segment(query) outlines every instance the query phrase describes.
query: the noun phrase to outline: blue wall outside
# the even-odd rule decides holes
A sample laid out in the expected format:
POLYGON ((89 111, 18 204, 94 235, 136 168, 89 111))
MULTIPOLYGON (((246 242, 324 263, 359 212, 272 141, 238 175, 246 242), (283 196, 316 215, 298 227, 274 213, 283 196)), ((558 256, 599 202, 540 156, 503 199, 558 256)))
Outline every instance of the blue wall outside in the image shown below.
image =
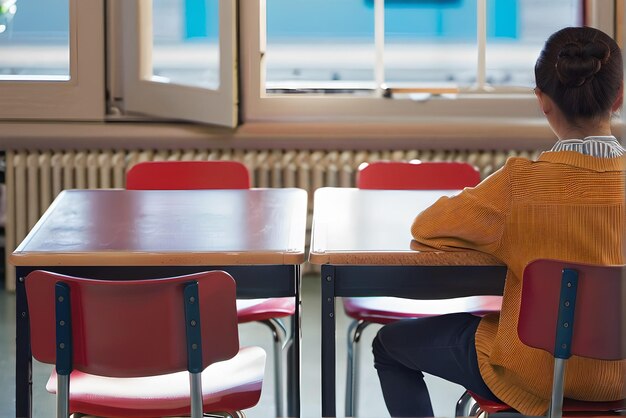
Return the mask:
MULTIPOLYGON (((267 0, 267 15, 268 39, 284 40, 311 39, 349 39, 360 38, 371 39, 373 35, 373 0, 267 0)), ((455 41, 474 41, 476 37, 476 0, 386 0, 386 31, 388 37, 427 40, 442 38, 455 41)), ((216 38, 218 33, 217 0, 185 0, 185 35, 187 39, 202 37, 216 38)), ((488 38, 518 39, 519 23, 518 0, 488 0, 488 38)))
MULTIPOLYGON (((327 39, 373 39, 373 0, 267 0, 268 40, 327 39)), ((386 32, 388 38, 420 40, 444 39, 454 41, 474 41, 476 34, 476 0, 386 0, 386 32)), ((43 33, 48 37, 68 38, 68 0, 17 0, 18 10, 12 25, 14 37, 27 37, 43 33)), ((184 39, 216 39, 219 31, 218 0, 182 0, 185 8, 179 18, 184 19, 184 39)), ((488 0, 488 37, 493 38, 517 39, 519 32, 519 0, 488 0)))
POLYGON ((53 43, 56 42, 68 42, 69 38, 69 0, 41 0, 37 1, 29 0, 17 0, 17 11, 13 19, 10 24, 10 31, 5 32, 0 38, 0 45, 4 38, 10 42, 19 41, 27 42, 35 39, 38 43, 46 41, 53 43))

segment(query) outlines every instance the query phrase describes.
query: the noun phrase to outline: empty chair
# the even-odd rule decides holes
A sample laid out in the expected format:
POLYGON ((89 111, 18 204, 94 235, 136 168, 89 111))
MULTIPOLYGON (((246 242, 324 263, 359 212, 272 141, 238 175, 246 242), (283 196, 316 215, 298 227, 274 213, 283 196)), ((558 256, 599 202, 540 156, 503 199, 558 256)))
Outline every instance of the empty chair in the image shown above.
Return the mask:
POLYGON ((459 162, 423 162, 415 160, 410 162, 394 161, 377 161, 361 166, 357 175, 357 187, 361 189, 378 190, 456 190, 477 185, 480 181, 480 175, 476 168, 467 163, 459 162))
MULTIPOLYGON (((371 323, 385 324, 402 319, 424 317, 459 312, 467 312, 479 315, 500 311, 501 296, 474 296, 445 300, 416 300, 388 297, 349 297, 343 299, 344 310, 353 320, 348 330, 348 350, 345 416, 358 416, 358 379, 359 343, 363 330, 371 323)), ((414 190, 455 190, 473 186, 480 182, 480 175, 474 167, 466 163, 456 162, 404 162, 378 161, 366 165, 359 170, 357 178, 357 186, 361 189, 414 190)))
MULTIPOLYGON (((131 167, 126 176, 126 188, 130 190, 184 190, 207 189, 250 189, 250 180, 247 168, 244 164, 236 161, 217 161, 155 161, 139 163, 131 167)), ((257 321, 264 324, 270 328, 274 342, 274 366, 276 414, 280 417, 284 416, 283 385, 282 375, 283 365, 282 350, 285 345, 286 328, 279 318, 292 316, 295 312, 295 301, 293 297, 241 300, 237 300, 238 317, 239 323, 245 323, 257 321)))
POLYGON ((29 273, 25 281, 29 310, 32 354, 39 361, 57 365, 47 385, 48 390, 57 393, 57 417, 66 417, 73 413, 112 417, 159 417, 191 414, 193 418, 201 417, 203 412, 226 412, 232 415, 255 405, 260 398, 266 353, 259 347, 239 349, 235 296, 235 282, 231 276, 221 271, 205 272, 170 278, 143 280, 96 280, 67 276, 39 270, 29 273))
MULTIPOLYGON (((626 358, 626 342, 624 335, 626 280, 624 266, 600 266, 555 260, 539 259, 528 264, 524 270, 518 332, 520 340, 526 345, 546 351, 554 357, 554 369, 544 371, 553 375, 549 417, 561 417, 563 412, 571 412, 578 416, 596 416, 626 410, 626 399, 610 402, 590 402, 564 398, 565 387, 564 373, 567 368, 567 361, 572 355, 601 360, 621 360, 626 358)), ((509 410, 506 404, 487 401, 470 393, 485 414, 509 410)))
POLYGON ((248 189, 250 185, 249 174, 246 166, 236 161, 155 161, 143 162, 133 165, 129 170, 126 176, 126 188, 130 190, 183 190, 206 189, 248 189))

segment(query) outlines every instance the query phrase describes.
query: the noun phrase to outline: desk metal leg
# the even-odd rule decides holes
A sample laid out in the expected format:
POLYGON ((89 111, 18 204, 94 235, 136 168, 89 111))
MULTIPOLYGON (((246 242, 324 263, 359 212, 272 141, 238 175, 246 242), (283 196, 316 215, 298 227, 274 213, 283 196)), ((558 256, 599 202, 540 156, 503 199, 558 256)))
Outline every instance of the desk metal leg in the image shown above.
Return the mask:
POLYGON ((322 342, 321 353, 322 368, 321 372, 322 384, 322 417, 336 417, 335 363, 336 363, 335 353, 335 267, 323 264, 322 269, 321 289, 322 305, 321 309, 322 315, 321 321, 322 325, 322 333, 321 338, 322 342))
POLYGON ((288 358, 287 387, 287 412, 289 417, 300 417, 301 413, 300 394, 301 383, 300 379, 301 373, 301 339, 302 335, 301 330, 301 273, 300 266, 295 266, 295 312, 291 320, 291 343, 288 348, 287 354, 288 358))
POLYGON ((30 344, 30 334, 28 310, 24 279, 27 273, 26 269, 20 268, 16 268, 16 275, 17 279, 16 288, 16 384, 15 388, 16 394, 16 418, 30 418, 32 415, 32 360, 30 344))

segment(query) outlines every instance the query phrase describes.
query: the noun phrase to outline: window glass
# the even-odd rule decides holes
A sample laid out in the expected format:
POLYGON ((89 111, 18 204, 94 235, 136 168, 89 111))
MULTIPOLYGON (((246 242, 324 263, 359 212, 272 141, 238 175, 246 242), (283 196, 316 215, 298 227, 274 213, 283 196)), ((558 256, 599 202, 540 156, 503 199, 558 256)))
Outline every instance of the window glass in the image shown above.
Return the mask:
POLYGON ((197 86, 210 89, 217 89, 219 85, 219 9, 218 0, 153 0, 153 22, 152 81, 157 81, 182 85, 197 86))
POLYGON ((66 81, 70 79, 69 12, 69 0, 0 0, 0 80, 47 80, 66 81))
POLYGON ((581 0, 488 0, 488 9, 487 24, 488 38, 486 54, 487 63, 487 83, 494 85, 534 86, 534 64, 547 38, 553 33, 559 29, 570 26, 580 26, 582 22, 582 9, 583 5, 581 0))
POLYGON ((374 38, 374 7, 365 0, 266 0, 266 33, 267 39, 265 60, 266 68, 266 88, 270 91, 275 88, 288 87, 294 88, 303 87, 309 91, 329 86, 350 88, 361 87, 374 88, 374 65, 375 61, 374 38))
MULTIPOLYGON (((475 81, 477 61, 477 5, 476 0, 387 0, 385 4, 385 79, 391 85, 399 82, 422 83, 451 83, 461 86, 471 85, 475 81)), ((370 5, 373 0, 365 1, 370 5)))
MULTIPOLYGON (((314 85, 337 88, 355 86, 373 88, 375 59, 374 32, 374 0, 267 0, 266 88, 270 91, 282 92, 290 86, 305 92, 315 91, 314 85), (306 15, 306 19, 293 18, 306 15)), ((471 87, 476 83, 478 63, 477 20, 477 0, 385 0, 385 40, 384 59, 385 81, 389 86, 420 85, 471 87)), ((532 86, 534 62, 546 38, 559 28, 581 24, 583 0, 487 0, 487 45, 486 49, 487 83, 494 85, 532 86)))

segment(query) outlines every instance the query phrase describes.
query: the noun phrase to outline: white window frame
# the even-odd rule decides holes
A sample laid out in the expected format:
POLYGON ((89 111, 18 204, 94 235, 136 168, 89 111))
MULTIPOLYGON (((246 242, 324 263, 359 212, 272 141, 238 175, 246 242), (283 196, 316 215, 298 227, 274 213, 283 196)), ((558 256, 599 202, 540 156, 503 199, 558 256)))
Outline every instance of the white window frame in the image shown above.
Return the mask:
POLYGON ((112 20, 109 27, 116 28, 121 27, 121 35, 111 35, 117 51, 109 51, 110 60, 109 64, 113 71, 122 71, 121 75, 117 73, 109 77, 110 88, 116 105, 125 113, 135 113, 162 118, 184 120, 229 127, 235 127, 238 121, 237 24, 237 2, 233 0, 219 0, 219 8, 220 80, 218 89, 214 90, 200 87, 152 81, 152 48, 153 44, 152 29, 152 0, 115 0, 107 13, 112 20), (122 24, 117 26, 115 19, 122 24))
POLYGON ((66 81, 30 80, 0 80, 0 120, 28 119, 53 120, 102 120, 105 116, 105 67, 104 0, 69 0, 69 19, 70 79, 66 81))
MULTIPOLYGON (((502 120, 507 118, 535 120, 542 117, 531 89, 503 87, 491 88, 484 83, 480 84, 480 59, 484 60, 485 37, 478 33, 478 45, 482 43, 483 53, 477 56, 478 84, 475 88, 464 89, 453 99, 440 98, 418 102, 402 99, 386 99, 375 94, 365 97, 338 94, 328 95, 313 95, 265 94, 265 73, 264 55, 266 44, 266 24, 265 5, 267 0, 243 0, 240 7, 241 66, 242 70, 242 114, 244 122, 302 122, 311 121, 334 122, 366 122, 371 123, 403 122, 415 123, 440 121, 444 124, 452 119, 459 122, 479 119, 495 119, 502 120)), ((607 7, 607 0, 589 0, 586 4, 586 12, 589 17, 587 23, 611 34, 615 31, 614 8, 607 7)), ((375 36, 378 54, 380 54, 380 36, 375 36)), ((381 32, 380 17, 376 21, 376 32, 381 32)), ((376 0, 379 8, 382 1, 376 0)), ((381 77, 377 72, 377 81, 381 77)))

